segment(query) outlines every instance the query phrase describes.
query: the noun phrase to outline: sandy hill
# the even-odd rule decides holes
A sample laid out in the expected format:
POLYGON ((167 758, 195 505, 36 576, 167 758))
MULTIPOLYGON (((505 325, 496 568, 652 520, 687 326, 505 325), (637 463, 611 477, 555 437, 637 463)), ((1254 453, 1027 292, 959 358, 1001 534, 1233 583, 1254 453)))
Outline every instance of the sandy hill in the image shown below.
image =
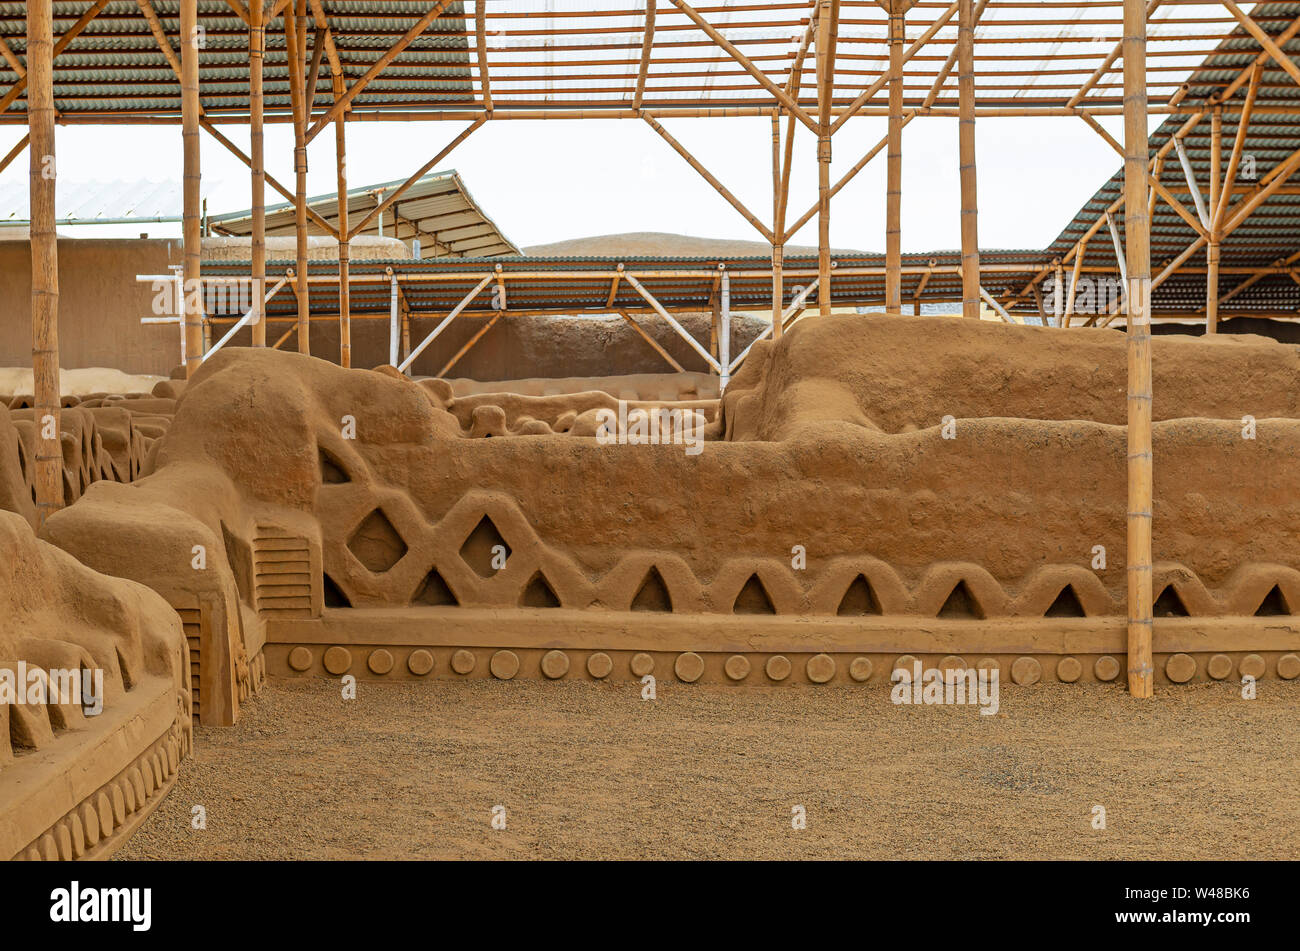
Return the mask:
MULTIPOLYGON (((748 256, 770 257, 771 249, 769 245, 761 241, 708 238, 668 233, 646 232, 635 232, 570 239, 524 248, 524 254, 531 256, 686 256, 719 257, 748 256)), ((787 255, 814 255, 818 252, 814 246, 786 246, 787 255)), ((836 248, 832 254, 860 253, 836 248)))

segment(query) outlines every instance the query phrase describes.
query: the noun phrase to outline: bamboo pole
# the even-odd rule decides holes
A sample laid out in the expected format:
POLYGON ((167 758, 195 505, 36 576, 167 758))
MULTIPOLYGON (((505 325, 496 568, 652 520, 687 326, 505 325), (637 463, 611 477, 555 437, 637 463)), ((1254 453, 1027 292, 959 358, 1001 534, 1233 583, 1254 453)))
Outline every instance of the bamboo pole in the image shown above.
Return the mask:
POLYGON ((1216 107, 1212 114, 1211 138, 1209 212, 1210 222, 1210 235, 1207 247, 1206 300, 1206 334, 1217 334, 1219 291, 1219 278, 1221 238, 1215 223, 1218 219, 1216 212, 1219 198, 1221 180, 1220 175, 1222 140, 1222 107, 1216 107))
MULTIPOLYGON (((336 141, 336 173, 339 238, 338 243, 340 361, 341 367, 351 368, 351 321, 349 272, 350 264, 350 244, 346 165, 346 109, 335 119, 336 141)), ((343 78, 341 73, 335 73, 332 78, 335 100, 343 94, 343 78)))
POLYGON ((255 313, 251 323, 251 338, 253 347, 266 347, 266 326, 264 301, 266 270, 265 215, 264 79, 265 39, 264 7, 261 0, 253 0, 250 9, 250 134, 252 230, 251 250, 255 313))
POLYGON ((963 299, 963 317, 970 319, 980 319, 980 290, 981 283, 979 257, 975 121, 974 50, 973 0, 961 0, 959 5, 958 56, 959 103, 961 114, 959 121, 959 148, 961 203, 961 248, 963 299))
POLYGON ((286 13, 284 18, 291 97, 294 116, 295 217, 296 259, 295 273, 303 277, 302 286, 297 296, 298 330, 298 352, 310 355, 310 302, 309 283, 305 280, 309 272, 308 253, 306 180, 307 176, 307 119, 304 84, 303 39, 305 27, 305 0, 297 0, 293 14, 286 13))
POLYGON ((780 112, 777 108, 772 114, 771 122, 772 128, 773 218, 773 239, 771 247, 772 273, 772 325, 774 329, 774 339, 780 339, 780 318, 784 291, 783 287, 784 235, 784 214, 782 186, 783 182, 782 166, 781 119, 780 112))
POLYGON ((490 113, 493 109, 487 53, 486 24, 486 5, 485 0, 475 0, 475 40, 480 88, 480 100, 485 111, 490 113))
POLYGON ((885 302, 887 314, 901 315, 901 212, 903 101, 904 94, 902 64, 905 23, 902 0, 890 0, 889 15, 889 101, 887 163, 886 254, 885 302))
POLYGON ((1128 288, 1127 302, 1128 408, 1128 505, 1127 528, 1128 681, 1131 694, 1142 699, 1153 695, 1152 629, 1153 625, 1152 547, 1153 466, 1152 449, 1152 379, 1150 325, 1151 270, 1150 263, 1150 222, 1147 215, 1148 149, 1146 71, 1146 6, 1142 0, 1124 0, 1123 65, 1125 97, 1125 242, 1128 288))
POLYGON ((32 265, 32 285, 31 298, 35 415, 38 426, 35 466, 35 485, 38 525, 63 505, 63 462, 60 429, 60 401, 58 329, 58 254, 56 229, 55 114, 53 91, 53 19, 52 0, 33 0, 28 4, 26 45, 28 91, 30 226, 32 265))
MULTIPOLYGON (((912 43, 903 53, 902 63, 906 65, 958 12, 961 0, 954 0, 943 14, 934 21, 921 37, 912 43)), ((888 82, 889 77, 887 72, 859 94, 855 100, 846 109, 839 113, 838 117, 832 125, 832 133, 836 132, 848 119, 857 114, 862 107, 888 82)), ((938 89, 932 89, 932 94, 937 97, 938 89)), ((904 12, 912 3, 905 3, 904 12)), ((927 104, 934 101, 930 99, 927 104)))
POLYGON ((184 332, 186 344, 186 377, 192 376, 202 363, 203 333, 203 299, 201 279, 201 214, 199 122, 200 112, 199 87, 199 42, 197 11, 197 0, 180 0, 181 26, 183 182, 183 292, 186 298, 184 332))
MULTIPOLYGON (((818 138, 818 241, 819 283, 818 300, 820 317, 829 317, 831 313, 831 280, 830 225, 831 201, 830 169, 832 154, 831 110, 834 90, 836 24, 838 19, 838 0, 819 0, 819 7, 815 53, 816 76, 818 88, 819 115, 816 129, 818 138)), ((773 322, 773 339, 780 335, 782 321, 778 319, 773 322)))
POLYGON ((656 14, 657 0, 645 0, 645 19, 642 46, 632 107, 639 110, 642 106, 645 88, 653 46, 656 14))
MULTIPOLYGON (((1212 213, 1213 217, 1211 231, 1216 234, 1221 231, 1228 203, 1235 187, 1236 176, 1254 108, 1262 74, 1262 65, 1257 64, 1252 71, 1245 103, 1239 118, 1239 122, 1229 163, 1217 201, 1212 201, 1212 213)), ((1215 111, 1221 115, 1221 108, 1215 111)))

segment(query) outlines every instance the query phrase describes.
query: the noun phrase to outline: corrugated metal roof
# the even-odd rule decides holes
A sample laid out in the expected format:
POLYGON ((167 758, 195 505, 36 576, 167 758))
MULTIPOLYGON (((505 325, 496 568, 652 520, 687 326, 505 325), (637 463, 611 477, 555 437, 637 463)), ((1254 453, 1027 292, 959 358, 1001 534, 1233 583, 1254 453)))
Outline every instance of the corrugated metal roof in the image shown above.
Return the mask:
MULTIPOLYGON (((771 107, 771 93, 677 7, 660 2, 650 32, 642 0, 586 0, 581 4, 557 4, 552 0, 501 0, 483 8, 481 43, 477 29, 480 0, 457 0, 356 98, 356 112, 381 113, 484 109, 487 103, 477 69, 483 56, 496 109, 630 109, 643 83, 642 105, 649 109, 771 107), (651 68, 641 80, 641 52, 649 31, 651 68)), ((990 0, 976 29, 976 100, 984 108, 1061 108, 1121 39, 1116 0, 1080 0, 1072 4, 990 0)), ((174 119, 180 111, 180 87, 135 0, 112 0, 55 61, 55 99, 66 121, 92 121, 118 114, 174 119)), ((816 0, 716 0, 698 5, 699 13, 773 83, 785 86, 818 5, 816 0)), ((1217 3, 1166 2, 1151 14, 1148 35, 1153 54, 1152 96, 1164 100, 1237 22, 1217 3)), ((431 9, 432 2, 320 1, 348 83, 356 80, 431 9)), ((225 0, 198 0, 199 21, 206 33, 200 68, 202 103, 211 116, 247 116, 248 27, 225 0)), ((886 70, 888 14, 875 0, 840 0, 834 102, 842 110, 886 70)), ((927 47, 908 62, 904 107, 955 108, 957 78, 942 67, 955 45, 958 25, 946 2, 925 1, 910 7, 906 17, 909 43, 937 23, 927 47)), ((266 106, 272 117, 283 118, 289 108, 283 17, 275 17, 267 29, 266 106)), ((19 57, 23 56, 25 3, 0 1, 0 34, 19 57)), ((1122 106, 1122 85, 1112 72, 1093 88, 1084 106, 1122 106)), ((55 34, 60 36, 87 10, 89 2, 56 2, 55 34)), ((176 49, 179 0, 151 0, 176 49)), ((810 59, 796 94, 803 108, 815 108, 817 91, 810 59)), ((331 76, 325 68, 318 83, 318 106, 330 101, 331 76)), ((0 120, 20 122, 24 105, 20 98, 0 120)), ((882 87, 872 96, 870 107, 884 108, 888 91, 882 87)), ((0 84, 17 78, 7 64, 0 61, 0 84)), ((1266 29, 1277 29, 1270 13, 1255 12, 1266 29)))
MULTIPOLYGON (((105 181, 71 182, 60 181, 56 199, 56 223, 62 225, 122 223, 172 222, 181 220, 183 207, 182 184, 174 180, 113 180, 105 181)), ((0 223, 8 225, 24 225, 29 223, 29 184, 25 181, 0 184, 0 223)), ((205 182, 204 191, 214 185, 205 182)))
MULTIPOLYGON (((412 312, 445 315, 482 280, 500 266, 509 310, 580 314, 645 309, 646 303, 629 283, 621 280, 611 305, 608 295, 620 262, 669 310, 709 311, 720 264, 729 272, 731 309, 761 311, 771 308, 770 257, 601 257, 531 258, 522 255, 413 261, 354 261, 352 265, 351 306, 355 315, 389 315, 391 293, 385 268, 393 268, 412 312)), ((835 305, 877 305, 883 300, 885 259, 883 254, 841 254, 836 256, 832 292, 835 305)), ((905 306, 910 302, 927 268, 936 268, 927 279, 923 301, 960 301, 959 252, 903 254, 905 306)), ((1001 251, 981 256, 990 265, 1005 269, 985 274, 985 285, 995 293, 1023 284, 1044 265, 1042 251, 1001 251)), ((313 314, 338 313, 337 266, 323 262, 310 264, 311 306, 313 314)), ((787 303, 817 275, 816 255, 786 255, 785 262, 787 303)), ((205 276, 247 276, 248 262, 213 262, 204 264, 205 276)), ((267 305, 270 316, 288 316, 296 312, 293 295, 285 292, 267 305)), ((494 284, 487 285, 471 303, 466 312, 492 312, 494 284)))
MULTIPOLYGON (((1220 296, 1248 279, 1248 274, 1232 274, 1232 269, 1273 267, 1300 251, 1300 186, 1283 187, 1260 205, 1221 245, 1220 296)), ((1261 45, 1240 27, 1190 76, 1179 114, 1170 115, 1150 137, 1150 153, 1154 156, 1208 99, 1237 79, 1262 51, 1261 45)), ((1300 148, 1300 114, 1256 111, 1248 127, 1233 200, 1248 199, 1272 170, 1300 148)), ((1155 289, 1152 311, 1204 311, 1206 292, 1206 254, 1203 248, 1187 259, 1180 270, 1155 289)), ((1233 313, 1300 311, 1300 282, 1281 272, 1256 281, 1229 301, 1233 313)), ((1165 201, 1158 199, 1151 220, 1152 273, 1156 273, 1197 240, 1198 234, 1165 201)), ((1118 168, 1047 249, 1049 257, 1064 256, 1123 193, 1123 163, 1118 168)), ((1270 58, 1264 64, 1256 106, 1300 106, 1300 86, 1270 58)), ((1207 204, 1212 156, 1211 121, 1205 118, 1183 139, 1196 181, 1207 204)), ((1170 150, 1157 180, 1195 215, 1191 191, 1176 152, 1170 150)), ((1088 244, 1084 264, 1118 275, 1118 266, 1108 229, 1104 226, 1088 244)), ((1300 2, 1257 3, 1252 15, 1259 21, 1288 25, 1300 16, 1300 2)), ((1238 126, 1238 115, 1222 117, 1220 174, 1227 170, 1238 126)), ((1293 61, 1300 59, 1300 36, 1282 46, 1293 61)), ((1123 240, 1123 210, 1112 216, 1123 240)), ((1033 309, 1032 298, 1021 299, 1018 310, 1033 309)), ((1233 101, 1239 106, 1247 92, 1243 85, 1233 101)))
MULTIPOLYGON (((456 170, 429 173, 415 182, 383 215, 383 235, 408 241, 418 239, 424 257, 457 256, 488 257, 501 254, 519 254, 519 248, 504 235, 473 198, 456 170)), ((354 228, 405 181, 400 180, 350 189, 346 194, 350 228, 354 228)), ((295 210, 291 203, 281 203, 266 208, 266 235, 287 235, 295 233, 295 210)), ((210 226, 219 233, 249 235, 252 230, 251 210, 209 217, 210 226)), ((336 193, 309 198, 310 208, 337 228, 339 208, 336 193)), ((379 235, 380 224, 377 218, 362 234, 379 235)), ((311 222, 308 227, 312 234, 325 233, 311 222)))

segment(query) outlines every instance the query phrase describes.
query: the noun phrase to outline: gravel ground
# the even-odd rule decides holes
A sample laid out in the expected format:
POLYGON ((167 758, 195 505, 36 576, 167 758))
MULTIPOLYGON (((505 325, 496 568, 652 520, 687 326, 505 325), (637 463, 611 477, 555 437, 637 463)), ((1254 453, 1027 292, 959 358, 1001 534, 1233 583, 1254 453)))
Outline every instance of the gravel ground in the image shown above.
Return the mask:
POLYGON ((1059 685, 1003 689, 999 715, 980 716, 976 707, 894 706, 885 687, 700 687, 660 681, 657 700, 642 701, 639 685, 481 681, 405 685, 361 683, 357 700, 343 701, 337 683, 321 681, 272 682, 231 729, 197 728, 194 757, 182 766, 176 787, 117 856, 124 859, 581 858, 1297 858, 1300 854, 1299 684, 1265 680, 1253 701, 1226 683, 1161 689, 1155 701, 1135 702, 1116 686, 1059 685), (206 808, 206 830, 191 829, 192 806, 206 808), (492 829, 492 809, 505 806, 506 829, 492 829), (806 829, 792 829, 793 807, 805 808, 806 829), (1105 806, 1106 829, 1092 828, 1095 805, 1105 806))

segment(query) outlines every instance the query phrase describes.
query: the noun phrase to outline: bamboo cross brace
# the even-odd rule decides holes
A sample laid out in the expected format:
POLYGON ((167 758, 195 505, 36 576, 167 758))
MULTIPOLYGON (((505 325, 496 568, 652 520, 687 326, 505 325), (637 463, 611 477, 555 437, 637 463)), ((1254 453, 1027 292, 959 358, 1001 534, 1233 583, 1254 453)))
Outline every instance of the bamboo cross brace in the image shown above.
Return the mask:
POLYGON ((1300 83, 1300 69, 1271 37, 1248 15, 1232 0, 1221 0, 1224 6, 1260 44, 1272 59, 1298 83, 1300 83))
POLYGON ((1069 286, 1062 326, 1068 328, 1074 311, 1077 287, 1083 260, 1088 243, 1084 242, 1075 256, 1069 286))
POLYGON ((1017 323, 1009 314, 998 301, 997 302, 982 284, 979 289, 981 298, 992 308, 1005 323, 1013 324, 1017 323))
MULTIPOLYGON (((98 0, 54 43, 51 58, 57 58, 67 47, 108 4, 111 0, 98 0)), ((27 87, 28 77, 24 72, 0 100, 0 113, 4 113, 27 87)))
POLYGON ((395 189, 349 233, 349 240, 363 233, 373 221, 388 209, 422 177, 482 125, 486 121, 486 117, 479 117, 446 146, 401 185, 395 189))
POLYGON ((0 56, 2 56, 16 75, 21 78, 26 76, 26 69, 23 64, 5 41, 3 37, 0 37, 0 56))
POLYGON ((1107 212, 1104 217, 1111 237, 1123 288, 1127 288, 1126 254, 1118 232, 1117 226, 1111 214, 1107 212))
POLYGON ((492 316, 458 351, 436 374, 436 378, 441 379, 455 366, 464 355, 478 343, 503 315, 504 311, 497 310, 492 316))
POLYGON ((645 22, 641 54, 636 84, 631 108, 640 109, 642 105, 652 52, 655 28, 657 0, 645 0, 645 22))
MULTIPOLYGON (((902 62, 905 66, 956 14, 960 6, 960 0, 955 1, 935 20, 927 30, 903 52, 902 62)), ((870 86, 859 95, 831 125, 832 134, 836 131, 850 118, 857 114, 860 109, 883 88, 890 78, 886 71, 870 86)))
POLYGON ((677 372, 685 372, 683 366, 674 359, 668 351, 645 331, 631 316, 624 308, 617 311, 632 328, 640 336, 677 372))
POLYGON ((752 212, 713 175, 653 117, 643 113, 643 120, 662 137, 676 151, 725 199, 771 244, 775 242, 775 235, 752 212))
POLYGON ((652 308, 705 360, 707 364, 716 371, 721 371, 721 365, 662 305, 637 279, 632 273, 624 271, 622 276, 652 308))
POLYGON ((430 26, 443 12, 452 0, 440 0, 437 4, 415 24, 355 82, 340 99, 336 101, 329 111, 315 122, 307 132, 307 138, 309 142, 355 99, 389 64, 430 26))
MULTIPOLYGON (((343 76, 342 64, 337 49, 332 30, 321 4, 321 0, 309 0, 315 24, 317 28, 324 31, 324 51, 330 66, 332 76, 341 80, 343 76)), ((343 90, 337 90, 336 96, 341 95, 343 90)), ((345 109, 345 113, 350 110, 345 109)))
MULTIPOLYGON (((1113 48, 1101 64, 1084 84, 1071 98, 1067 104, 1070 108, 1074 108, 1085 98, 1087 94, 1111 69, 1116 61, 1121 57, 1123 48, 1122 38, 1113 48)), ((1147 20, 1165 0, 1150 0, 1145 11, 1147 20)))
POLYGON ((477 284, 429 334, 411 352, 397 367, 399 371, 406 372, 416 359, 454 320, 495 277, 495 273, 490 273, 477 284))
POLYGON ((787 93, 713 27, 695 10, 683 0, 670 1, 698 26, 710 39, 725 51, 748 72, 791 114, 795 116, 816 135, 818 129, 816 121, 787 93))
MULTIPOLYGON (((227 4, 247 26, 251 26, 251 15, 248 8, 239 0, 226 0, 227 4)), ((260 4, 261 0, 253 0, 253 2, 260 4)))
MULTIPOLYGON (((1146 176, 1148 185, 1197 233, 1203 235, 1208 233, 1208 229, 1172 195, 1148 169, 1146 176)), ((1124 149, 1097 121, 1093 116, 1080 110, 1078 114, 1114 149, 1123 157, 1124 149)), ((1175 148, 1178 143, 1175 137, 1175 148)))
POLYGON ((1228 205, 1236 183, 1236 176, 1259 87, 1262 71, 1262 64, 1257 64, 1253 69, 1243 110, 1239 118, 1239 123, 1228 167, 1225 173, 1222 187, 1213 211, 1213 218, 1211 232, 1217 234, 1221 228, 1228 205))
MULTIPOLYGON (((832 198, 860 172, 888 143, 888 135, 881 138, 851 169, 847 171, 835 185, 831 187, 828 196, 832 198)), ((781 237, 781 243, 785 244, 801 229, 807 224, 818 211, 819 203, 815 202, 794 224, 787 229, 781 237)), ((911 110, 902 120, 901 128, 905 128, 917 114, 916 110, 911 110)))
MULTIPOLYGON (((954 44, 953 48, 938 73, 921 107, 922 111, 928 113, 958 61, 960 49, 958 44, 954 44)), ((972 15, 972 32, 978 25, 981 17, 990 0, 980 0, 972 15)))
MULTIPOLYGON (((236 332, 251 322, 260 309, 256 304, 237 321, 217 343, 202 355, 201 362, 205 362, 208 358, 221 349, 233 337, 236 332)), ((265 295, 262 305, 268 303, 288 281, 288 276, 280 279, 265 295)))
MULTIPOLYGON (((227 138, 207 119, 200 119, 200 126, 229 151, 251 169, 253 166, 252 159, 227 138)), ((339 238, 339 230, 308 206, 305 212, 311 221, 331 236, 339 238)), ((291 203, 296 200, 294 193, 263 169, 264 181, 291 203)))
POLYGON ((304 107, 306 115, 310 115, 314 110, 317 93, 321 63, 324 50, 324 39, 327 31, 318 25, 313 36, 312 56, 308 75, 304 89, 305 97, 304 107))
POLYGON ((0 172, 2 172, 28 147, 31 136, 28 131, 0 161, 0 172))

